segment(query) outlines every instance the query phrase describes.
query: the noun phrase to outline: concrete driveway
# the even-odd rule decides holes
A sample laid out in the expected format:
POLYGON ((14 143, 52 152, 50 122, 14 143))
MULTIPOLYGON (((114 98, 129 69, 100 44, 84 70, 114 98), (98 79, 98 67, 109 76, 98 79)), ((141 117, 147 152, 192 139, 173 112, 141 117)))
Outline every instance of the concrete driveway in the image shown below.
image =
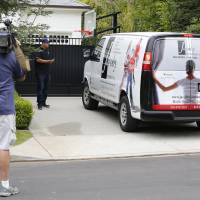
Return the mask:
POLYGON ((195 124, 172 125, 168 124, 149 124, 141 127, 140 131, 135 133, 126 133, 121 131, 118 120, 117 112, 107 107, 100 105, 98 111, 89 111, 84 109, 82 105, 81 98, 49 98, 48 100, 51 105, 51 109, 44 109, 39 112, 36 108, 35 98, 27 98, 32 101, 35 109, 35 114, 30 127, 34 137, 25 143, 19 146, 13 147, 11 151, 13 155, 33 159, 57 160, 58 159, 77 159, 100 158, 136 156, 179 154, 192 153, 200 153, 200 131, 196 128, 195 124))

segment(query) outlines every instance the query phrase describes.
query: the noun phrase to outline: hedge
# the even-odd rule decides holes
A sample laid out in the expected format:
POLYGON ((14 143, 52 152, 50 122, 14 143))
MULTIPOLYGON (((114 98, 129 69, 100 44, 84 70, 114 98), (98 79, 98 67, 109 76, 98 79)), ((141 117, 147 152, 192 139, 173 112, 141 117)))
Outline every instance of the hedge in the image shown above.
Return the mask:
POLYGON ((28 129, 29 126, 33 115, 33 109, 32 104, 31 102, 20 97, 16 94, 15 95, 15 99, 16 115, 16 125, 17 129, 28 129))

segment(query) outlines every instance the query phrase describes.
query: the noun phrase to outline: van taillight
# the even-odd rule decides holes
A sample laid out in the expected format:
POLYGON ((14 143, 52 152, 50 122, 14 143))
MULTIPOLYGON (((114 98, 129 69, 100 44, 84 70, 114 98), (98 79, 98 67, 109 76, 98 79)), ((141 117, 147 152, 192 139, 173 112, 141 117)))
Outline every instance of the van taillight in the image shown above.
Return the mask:
POLYGON ((152 52, 146 52, 144 56, 143 65, 142 69, 144 70, 142 71, 151 71, 152 69, 152 52))

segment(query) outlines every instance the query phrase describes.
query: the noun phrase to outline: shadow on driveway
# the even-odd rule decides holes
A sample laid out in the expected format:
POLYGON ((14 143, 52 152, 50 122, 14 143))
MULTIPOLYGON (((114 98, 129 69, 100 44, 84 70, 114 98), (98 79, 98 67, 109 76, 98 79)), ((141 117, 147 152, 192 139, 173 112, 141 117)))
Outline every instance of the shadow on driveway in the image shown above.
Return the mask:
MULTIPOLYGON (((195 123, 191 123, 177 122, 175 123, 171 122, 141 122, 140 125, 139 129, 136 133, 132 132, 131 134, 149 134, 156 137, 182 138, 189 137, 187 138, 193 137, 200 138, 200 129, 198 129, 195 123)), ((108 107, 104 106, 99 106, 98 110, 92 112, 99 112, 100 115, 104 115, 108 120, 112 120, 116 122, 117 123, 119 123, 118 118, 118 112, 108 107)))

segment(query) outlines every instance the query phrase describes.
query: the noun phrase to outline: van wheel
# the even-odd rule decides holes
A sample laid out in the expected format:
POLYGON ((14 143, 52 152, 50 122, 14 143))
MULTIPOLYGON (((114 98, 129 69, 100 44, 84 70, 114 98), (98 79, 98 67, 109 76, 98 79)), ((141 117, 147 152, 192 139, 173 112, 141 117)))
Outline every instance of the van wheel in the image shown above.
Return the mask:
POLYGON ((197 128, 199 128, 200 130, 200 121, 196 121, 197 128))
POLYGON ((98 108, 98 104, 99 102, 91 98, 91 95, 87 81, 84 85, 82 95, 82 100, 84 108, 90 110, 96 110, 98 108))
POLYGON ((127 97, 128 96, 123 96, 121 99, 119 107, 119 118, 121 129, 126 132, 132 132, 136 131, 138 127, 137 120, 133 118, 132 119, 130 108, 129 101, 127 97))

